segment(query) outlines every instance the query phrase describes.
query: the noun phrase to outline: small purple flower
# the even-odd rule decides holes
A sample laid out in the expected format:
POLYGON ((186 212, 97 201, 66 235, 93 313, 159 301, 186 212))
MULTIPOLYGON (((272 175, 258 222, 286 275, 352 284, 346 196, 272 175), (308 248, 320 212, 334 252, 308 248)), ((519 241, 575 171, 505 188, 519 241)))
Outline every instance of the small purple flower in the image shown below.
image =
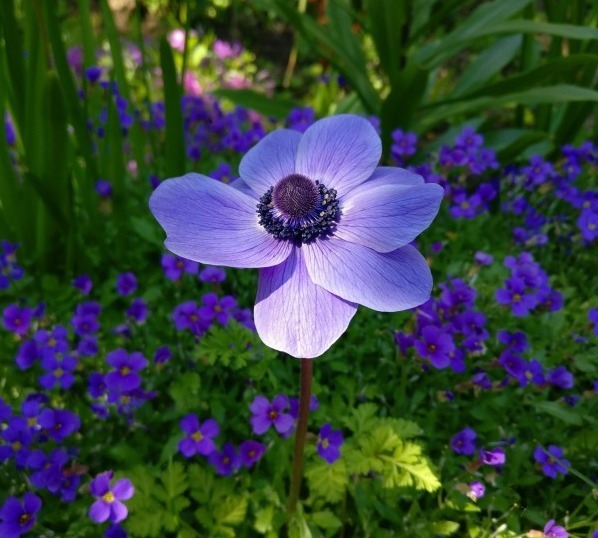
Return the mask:
POLYGON ((27 307, 22 308, 15 304, 11 304, 3 310, 3 321, 5 329, 14 333, 20 336, 22 336, 29 330, 32 317, 33 317, 33 310, 27 307))
POLYGON ((108 388, 123 392, 137 389, 141 384, 141 379, 137 372, 143 369, 147 366, 147 359, 139 352, 135 352, 128 354, 124 349, 120 348, 107 354, 106 362, 115 369, 106 374, 105 381, 108 388))
POLYGON ((553 479, 557 478, 558 474, 567 474, 570 466, 570 462, 563 458, 564 452, 562 448, 556 445, 549 445, 547 450, 537 444, 533 454, 534 460, 542 466, 542 471, 544 475, 553 479))
POLYGON ((106 529, 103 538, 127 538, 127 532, 120 525, 116 524, 117 525, 113 525, 106 529))
POLYGON ((493 263, 494 259, 492 255, 484 252, 482 251, 477 251, 474 256, 474 261, 479 265, 483 266, 490 265, 493 263))
POLYGON ((163 364, 167 362, 172 356, 172 352, 168 346, 160 346, 156 351, 153 358, 155 364, 163 364))
POLYGON ((0 444, 0 463, 14 457, 17 468, 21 469, 25 467, 30 452, 28 448, 33 443, 33 436, 26 420, 22 417, 13 417, 8 420, 8 425, 5 430, 0 431, 0 437, 4 440, 6 444, 0 444))
POLYGON ((475 453, 476 449, 476 445, 475 443, 477 436, 476 432, 472 428, 466 427, 451 438, 450 444, 452 449, 456 454, 465 455, 471 455, 475 453))
POLYGON ((127 296, 135 292, 137 288, 137 279, 135 275, 131 272, 126 272, 128 273, 119 274, 117 278, 116 287, 119 294, 123 296, 127 296))
POLYGON ((332 464, 341 457, 340 448, 344 441, 341 429, 332 430, 332 426, 329 422, 322 426, 318 435, 317 451, 321 458, 323 458, 327 463, 332 464))
POLYGON ((483 483, 478 481, 475 481, 469 484, 469 489, 467 495, 470 498, 474 501, 476 501, 484 496, 486 491, 486 487, 483 483))
POLYGON ((555 520, 553 519, 547 522, 545 526, 543 531, 546 538, 568 538, 569 536, 568 532, 561 526, 555 524, 555 520))
POLYGON ((393 143, 391 147, 391 155, 395 162, 401 164, 403 161, 403 157, 410 156, 416 153, 417 135, 412 132, 404 132, 400 129, 396 129, 392 134, 393 143))
POLYGON ((209 320, 204 319, 200 314, 196 301, 187 301, 180 304, 173 310, 172 319, 177 330, 190 329, 195 335, 200 336, 211 326, 209 320))
POLYGON ((577 225, 581 232, 583 239, 588 242, 592 242, 598 238, 598 211, 584 210, 582 212, 577 220, 577 225))
POLYGON ((293 428, 294 424, 293 418, 290 414, 283 412, 289 405, 288 397, 283 394, 279 394, 273 399, 272 403, 265 397, 260 395, 256 396, 250 406, 253 415, 250 420, 252 427, 254 433, 260 435, 266 433, 272 425, 281 434, 286 434, 293 428))
POLYGON ((480 449, 480 461, 484 464, 491 466, 501 466, 505 463, 506 459, 506 455, 504 451, 501 447, 499 447, 489 450, 480 449))
POLYGON ((112 195, 112 187, 111 183, 105 180, 100 179, 93 185, 98 195, 103 198, 110 198, 112 195))
POLYGON ((208 462, 215 468, 217 473, 224 476, 229 476, 239 469, 241 463, 241 459, 234 446, 229 443, 225 443, 223 446, 221 451, 214 450, 208 457, 208 462))
POLYGON ((245 467, 250 468, 258 461, 261 459, 266 450, 266 446, 259 442, 254 440, 247 440, 242 442, 239 448, 241 462, 245 467))
POLYGON ((126 312, 127 316, 133 319, 139 324, 144 323, 148 317, 149 311, 147 304, 142 298, 134 298, 131 304, 128 308, 126 312))
POLYGON ((86 68, 84 72, 86 78, 92 83, 94 83, 98 81, 101 76, 103 71, 101 67, 99 66, 92 66, 87 68, 86 68))
POLYGON ((524 281, 518 278, 510 278, 504 281, 506 287, 496 290, 496 299, 499 305, 510 306, 513 314, 518 317, 523 317, 528 315, 530 311, 536 307, 537 303, 535 296, 527 293, 524 281))
POLYGON ((163 254, 161 260, 161 264, 165 275, 169 280, 176 281, 180 279, 184 273, 191 274, 196 274, 200 265, 196 262, 168 254, 163 254))
POLYGON ((223 282, 226 278, 226 272, 223 268, 219 267, 212 266, 208 266, 201 270, 199 274, 199 278, 202 282, 211 283, 218 283, 223 282))
POLYGON ((450 363, 450 355, 455 349, 454 343, 451 335, 446 333, 441 329, 432 325, 428 325, 422 329, 421 334, 422 340, 416 340, 414 344, 417 351, 421 357, 429 359, 433 366, 439 369, 447 367, 450 363))
POLYGON ((32 528, 36 521, 36 515, 42 505, 41 499, 36 495, 32 493, 26 493, 23 497, 22 503, 17 497, 8 497, 4 503, 0 508, 0 535, 4 538, 18 538, 32 528))
MULTIPOLYGON (((297 420, 299 415, 299 397, 290 397, 289 400, 289 413, 293 418, 293 419, 297 420)), ((316 396, 313 393, 310 397, 309 411, 312 412, 319 408, 319 402, 316 396)))
POLYGON ((16 356, 15 361, 20 370, 26 370, 30 368, 39 357, 39 352, 37 344, 34 340, 26 340, 20 345, 16 356))
POLYGON ((200 307, 198 313, 203 319, 211 321, 215 319, 222 325, 226 325, 231 315, 231 311, 237 306, 237 301, 231 296, 224 296, 219 299, 216 293, 208 293, 203 296, 202 299, 204 306, 200 307))
POLYGON ((96 523, 102 523, 108 520, 112 523, 118 523, 126 518, 128 514, 127 508, 121 501, 130 499, 134 493, 134 487, 129 479, 124 478, 117 480, 111 488, 110 482, 113 476, 113 471, 108 471, 99 474, 93 479, 90 485, 90 493, 97 499, 90 508, 89 515, 90 519, 96 523))
POLYGON ((40 414, 38 420, 39 425, 43 428, 50 438, 59 443, 61 443, 67 437, 79 429, 81 424, 79 416, 71 411, 63 410, 44 409, 40 414))
POLYGON ((88 295, 91 291, 93 287, 93 283, 90 277, 86 273, 78 276, 72 281, 72 285, 77 289, 84 295, 88 295))
POLYGON ((185 457, 190 458, 196 454, 200 454, 206 456, 212 453, 216 448, 213 439, 220 431, 219 424, 213 419, 208 419, 201 424, 196 414, 190 414, 180 420, 180 428, 188 435, 180 441, 178 446, 179 450, 185 457))
POLYGON ((41 366, 47 373, 41 376, 39 380, 41 386, 46 390, 50 390, 56 385, 65 390, 71 387, 74 382, 74 377, 73 372, 77 366, 77 362, 75 358, 69 355, 59 356, 48 349, 41 361, 41 366))
POLYGON ((598 308, 590 308, 588 312, 588 321, 592 323, 594 326, 593 330, 594 334, 598 336, 598 308))
POLYGON ((571 389, 574 385, 574 377, 572 373, 568 371, 566 367, 560 366, 548 372, 546 376, 546 381, 550 384, 557 387, 564 389, 571 389))

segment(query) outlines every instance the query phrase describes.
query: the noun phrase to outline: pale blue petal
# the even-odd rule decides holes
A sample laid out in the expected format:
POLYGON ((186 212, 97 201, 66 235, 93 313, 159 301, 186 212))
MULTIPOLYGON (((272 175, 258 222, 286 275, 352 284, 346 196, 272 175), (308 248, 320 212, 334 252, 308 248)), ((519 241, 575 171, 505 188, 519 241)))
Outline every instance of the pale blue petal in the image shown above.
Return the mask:
MULTIPOLYGON (((422 176, 410 171, 398 167, 382 166, 376 168, 373 174, 364 182, 348 193, 347 196, 356 196, 362 192, 366 192, 375 187, 386 185, 401 185, 408 186, 423 185, 425 182, 422 176)), ((339 197, 339 200, 343 201, 343 197, 339 197)))
POLYGON ((431 272, 423 256, 413 247, 409 245, 388 253, 379 253, 369 248, 333 237, 328 240, 322 240, 303 246, 305 253, 305 261, 309 275, 314 282, 332 293, 349 301, 364 305, 375 310, 387 312, 398 311, 416 307, 429 300, 432 287, 432 279, 431 272))
POLYGON ((285 352, 297 358, 313 358, 322 354, 343 334, 356 311, 357 305, 348 302, 328 292, 311 281, 307 272, 303 258, 302 248, 295 248, 285 262, 275 267, 262 269, 260 273, 254 320, 259 335, 266 345, 274 349, 285 352))
POLYGON ((295 164, 297 148, 302 135, 295 130, 281 129, 267 135, 248 151, 241 161, 239 168, 239 174, 248 187, 260 197, 271 187, 275 185, 278 181, 295 172, 295 164))
POLYGON ((297 152, 296 172, 323 183, 329 189, 336 189, 341 197, 368 179, 374 172, 381 156, 381 140, 367 119, 352 115, 339 115, 320 120, 308 128, 300 140, 297 152))
POLYGON ((376 187, 356 194, 353 190, 345 199, 341 207, 342 216, 334 235, 342 239, 369 247, 379 252, 390 252, 409 243, 428 227, 437 214, 444 192, 439 185, 430 183, 416 186, 386 185, 376 187))
POLYGON ((266 232, 258 223, 255 200, 226 184, 199 174, 187 174, 186 176, 166 180, 159 185, 150 198, 150 209, 168 235, 165 244, 168 249, 181 257, 206 264, 247 268, 277 265, 286 259, 292 248, 290 243, 277 240, 266 232))

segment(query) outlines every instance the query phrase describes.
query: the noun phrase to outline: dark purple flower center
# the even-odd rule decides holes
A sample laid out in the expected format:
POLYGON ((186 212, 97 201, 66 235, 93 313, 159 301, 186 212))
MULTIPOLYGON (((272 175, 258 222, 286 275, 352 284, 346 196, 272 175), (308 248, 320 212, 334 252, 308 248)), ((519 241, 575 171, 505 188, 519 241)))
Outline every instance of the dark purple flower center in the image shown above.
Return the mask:
POLYGON ((310 242, 319 237, 329 235, 334 229, 340 215, 339 203, 336 199, 336 190, 327 188, 318 181, 314 181, 300 174, 290 174, 282 179, 262 196, 257 206, 257 212, 259 216, 259 222, 267 232, 277 238, 291 241, 298 245, 310 242))

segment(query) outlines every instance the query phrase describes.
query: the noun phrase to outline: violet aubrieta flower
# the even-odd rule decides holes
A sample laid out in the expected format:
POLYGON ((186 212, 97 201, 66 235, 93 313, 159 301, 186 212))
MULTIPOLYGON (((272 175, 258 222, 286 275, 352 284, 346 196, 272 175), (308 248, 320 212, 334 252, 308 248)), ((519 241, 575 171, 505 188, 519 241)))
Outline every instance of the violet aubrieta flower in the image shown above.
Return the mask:
POLYGON ((429 226, 438 211, 444 190, 436 184, 426 184, 420 176, 402 169, 377 166, 381 155, 381 140, 367 120, 354 115, 339 115, 316 122, 302 134, 291 130, 278 130, 266 136, 244 156, 239 167, 240 178, 229 185, 198 174, 191 174, 162 182, 150 198, 150 209, 167 233, 166 247, 177 255, 206 264, 261 269, 254 318, 259 336, 270 347, 300 358, 312 358, 321 355, 343 334, 360 304, 376 310, 388 312, 408 309, 420 305, 429 298, 432 284, 431 272, 423 256, 409 243, 429 226))
POLYGON ((500 466, 504 464, 506 460, 506 455, 504 451, 501 447, 497 447, 489 450, 480 449, 480 461, 484 464, 491 466, 500 466))
POLYGON ((259 442, 254 440, 245 440, 239 447, 239 451, 241 462, 245 467, 250 468, 258 461, 261 459, 266 450, 266 446, 259 442))
POLYGON ((38 423, 51 439, 59 443, 79 429, 82 424, 78 415, 68 410, 52 409, 44 409, 40 414, 38 418, 38 423))
POLYGON ((4 328, 9 331, 20 336, 25 335, 29 329, 33 315, 33 309, 26 307, 20 307, 16 304, 11 304, 4 309, 3 314, 3 320, 4 328))
POLYGON ((172 352, 168 346, 160 346, 156 351, 153 358, 155 364, 163 364, 169 361, 172 357, 172 352))
POLYGON ((209 266, 202 269, 199 273, 199 279, 203 282, 218 283, 223 282, 226 278, 226 274, 225 270, 219 267, 209 266))
POLYGON ((326 423, 321 428, 318 435, 317 450, 318 454, 328 463, 331 464, 340 458, 340 448, 344 441, 341 429, 333 430, 331 423, 326 423))
POLYGON ((41 499, 33 493, 26 493, 23 497, 22 503, 17 497, 8 497, 4 503, 0 508, 0 535, 4 538, 18 538, 32 528, 36 521, 36 515, 39 511, 42 505, 41 499))
POLYGON ((569 389, 573 387, 574 383, 574 377, 572 373, 568 371, 566 367, 560 366, 546 373, 546 381, 550 384, 557 387, 564 389, 569 389))
POLYGON ((137 288, 137 279, 135 275, 131 272, 126 272, 128 273, 119 274, 117 278, 116 287, 117 291, 120 295, 125 296, 129 295, 135 292, 137 288))
POLYGON ((282 412, 289 406, 289 401, 287 396, 283 394, 278 394, 271 403, 266 397, 260 395, 256 396, 250 406, 253 415, 250 420, 252 427, 254 433, 260 435, 266 433, 272 425, 280 434, 284 434, 290 431, 294 425, 294 418, 288 413, 282 412))
POLYGON ((555 520, 553 519, 547 522, 543 530, 545 538, 569 538, 569 533, 562 526, 556 525, 555 520))
POLYGON ((130 480, 123 478, 116 481, 112 487, 110 483, 113 476, 113 471, 108 471, 99 474, 93 479, 90 485, 90 492, 97 499, 90 508, 89 513, 90 519, 96 523, 102 523, 108 520, 113 523, 117 523, 127 518, 128 513, 128 508, 121 502, 131 498, 134 493, 134 487, 130 480))
POLYGON ((478 481, 475 481, 469 484, 469 489, 466 495, 472 500, 476 501, 484 496, 486 491, 486 487, 483 483, 478 481))
POLYGON ((450 363, 450 355, 455 349, 454 343, 451 335, 446 333, 441 329, 432 325, 428 325, 422 329, 421 336, 421 340, 416 340, 414 345, 419 355, 424 358, 429 359, 434 367, 440 369, 446 368, 450 363))
POLYGON ((241 463, 241 459, 235 447, 230 443, 225 443, 223 446, 221 451, 214 450, 208 457, 208 462, 215 468, 217 473, 224 476, 229 476, 239 469, 241 463))
POLYGON ((139 352, 135 352, 128 354, 124 349, 120 348, 111 352, 106 355, 106 362, 115 369, 105 374, 105 382, 108 388, 117 390, 122 392, 134 390, 141 385, 141 377, 136 373, 145 368, 148 363, 146 358, 139 352))
POLYGON ((471 455, 475 453, 476 449, 476 445, 475 443, 477 436, 476 432, 471 428, 467 427, 462 430, 453 436, 450 442, 451 449, 457 454, 464 455, 471 455))
POLYGON ((85 274, 83 274, 76 277, 72 282, 73 287, 77 289, 84 295, 88 295, 91 291, 93 287, 93 283, 90 277, 85 274))
POLYGON ((214 419, 208 419, 201 424, 196 414, 189 414, 180 420, 180 428, 188 435, 180 441, 178 446, 179 450, 185 457, 190 458, 196 454, 200 454, 206 456, 213 452, 216 448, 212 438, 216 436, 220 430, 219 426, 214 419))
POLYGON ((191 274, 196 274, 199 267, 198 263, 196 262, 168 254, 163 254, 161 260, 161 264, 165 275, 169 280, 176 281, 180 279, 184 273, 191 274))
POLYGON ((542 471, 544 475, 553 479, 557 478, 558 474, 567 474, 570 466, 570 462, 563 458, 564 452, 562 448, 556 445, 549 445, 547 450, 541 446, 537 445, 533 454, 534 460, 541 465, 542 471))

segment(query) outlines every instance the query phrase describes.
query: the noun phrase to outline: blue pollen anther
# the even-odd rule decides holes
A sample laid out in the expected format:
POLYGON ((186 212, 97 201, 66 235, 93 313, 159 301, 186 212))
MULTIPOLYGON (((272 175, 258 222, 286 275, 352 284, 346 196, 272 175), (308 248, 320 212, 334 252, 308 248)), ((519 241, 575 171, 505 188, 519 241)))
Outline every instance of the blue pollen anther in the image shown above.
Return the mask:
POLYGON ((340 216, 339 202, 335 199, 337 194, 336 189, 328 189, 318 181, 314 181, 300 174, 292 174, 280 180, 275 186, 268 189, 260 199, 256 211, 259 216, 259 222, 265 230, 276 238, 291 241, 298 245, 311 242, 319 237, 330 235, 334 230, 340 216))

